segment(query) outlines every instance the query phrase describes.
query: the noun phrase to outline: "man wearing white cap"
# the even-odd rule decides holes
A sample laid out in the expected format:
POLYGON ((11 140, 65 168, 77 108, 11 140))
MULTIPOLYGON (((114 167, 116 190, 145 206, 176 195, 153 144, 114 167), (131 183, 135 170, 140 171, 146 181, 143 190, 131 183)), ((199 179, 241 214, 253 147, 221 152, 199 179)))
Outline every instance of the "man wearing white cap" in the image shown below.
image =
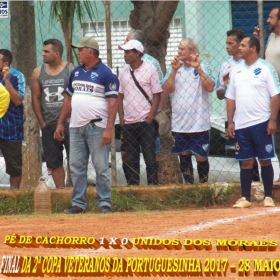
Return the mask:
POLYGON ((154 185, 158 184, 158 177, 157 164, 155 158, 155 127, 153 121, 157 111, 160 100, 160 95, 162 91, 158 74, 154 66, 152 68, 150 63, 141 59, 143 55, 144 49, 142 43, 136 40, 130 40, 118 48, 124 51, 124 59, 127 64, 121 70, 119 75, 120 85, 118 100, 118 109, 123 135, 126 141, 127 161, 129 168, 127 173, 128 185, 139 185, 140 181, 140 147, 143 154, 146 166, 147 178, 148 184, 154 185))
POLYGON ((96 173, 96 189, 98 196, 98 200, 97 205, 102 213, 111 212, 111 188, 109 162, 109 145, 112 140, 113 130, 117 109, 117 99, 119 86, 119 82, 117 77, 110 68, 103 64, 99 58, 99 46, 97 41, 92 37, 84 37, 76 44, 71 46, 78 49, 77 54, 81 64, 73 70, 70 76, 67 90, 68 94, 65 98, 55 134, 55 138, 60 141, 64 138, 63 122, 71 112, 70 133, 70 164, 71 178, 73 183, 72 206, 64 211, 67 214, 73 214, 84 213, 86 209, 87 169, 89 156, 90 154, 96 173))

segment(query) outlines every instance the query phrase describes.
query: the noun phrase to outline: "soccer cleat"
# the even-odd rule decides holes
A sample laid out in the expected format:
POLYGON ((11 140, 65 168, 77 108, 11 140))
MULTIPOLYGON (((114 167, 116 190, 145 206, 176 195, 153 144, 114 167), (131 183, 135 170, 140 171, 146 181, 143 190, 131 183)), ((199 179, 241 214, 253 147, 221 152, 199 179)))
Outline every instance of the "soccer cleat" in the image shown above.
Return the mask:
POLYGON ((64 213, 67 214, 81 214, 86 212, 86 210, 81 208, 78 206, 75 205, 70 207, 69 208, 64 210, 64 213))
POLYGON ((252 204, 244 197, 240 198, 236 203, 236 204, 233 205, 233 208, 247 208, 251 207, 252 204))
POLYGON ((267 207, 275 207, 275 205, 273 199, 270 197, 265 197, 264 202, 264 206, 267 207))

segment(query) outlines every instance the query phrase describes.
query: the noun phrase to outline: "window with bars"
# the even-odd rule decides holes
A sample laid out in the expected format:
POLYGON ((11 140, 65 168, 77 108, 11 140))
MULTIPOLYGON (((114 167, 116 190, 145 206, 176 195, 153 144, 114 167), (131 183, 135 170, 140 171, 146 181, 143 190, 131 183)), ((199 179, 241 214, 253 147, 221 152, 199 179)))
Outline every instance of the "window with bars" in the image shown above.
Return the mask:
MULTIPOLYGON (((123 52, 118 50, 118 46, 124 43, 127 33, 132 29, 129 24, 128 20, 120 20, 118 21, 113 21, 111 27, 111 33, 112 35, 111 39, 112 45, 112 59, 113 63, 112 68, 116 71, 121 68, 124 64, 123 52)), ((83 36, 94 36, 97 41, 98 41, 99 45, 100 56, 105 64, 107 64, 107 54, 106 31, 105 21, 100 21, 98 22, 87 22, 82 24, 83 32, 83 36)), ((171 62, 173 58, 177 53, 179 43, 182 39, 182 24, 180 18, 176 18, 171 21, 169 28, 170 30, 170 37, 168 41, 167 53, 166 60, 167 67, 171 62)))

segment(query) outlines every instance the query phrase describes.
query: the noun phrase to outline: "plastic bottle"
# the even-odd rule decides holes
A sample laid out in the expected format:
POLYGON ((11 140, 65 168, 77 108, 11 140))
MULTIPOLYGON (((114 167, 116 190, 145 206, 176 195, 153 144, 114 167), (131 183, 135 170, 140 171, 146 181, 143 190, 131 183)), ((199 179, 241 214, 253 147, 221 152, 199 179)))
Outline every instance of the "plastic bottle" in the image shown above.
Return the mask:
POLYGON ((34 214, 51 214, 51 191, 49 187, 47 185, 44 177, 40 177, 40 178, 37 185, 34 190, 34 214))
POLYGON ((158 134, 155 139, 155 151, 156 153, 160 153, 160 137, 158 134))

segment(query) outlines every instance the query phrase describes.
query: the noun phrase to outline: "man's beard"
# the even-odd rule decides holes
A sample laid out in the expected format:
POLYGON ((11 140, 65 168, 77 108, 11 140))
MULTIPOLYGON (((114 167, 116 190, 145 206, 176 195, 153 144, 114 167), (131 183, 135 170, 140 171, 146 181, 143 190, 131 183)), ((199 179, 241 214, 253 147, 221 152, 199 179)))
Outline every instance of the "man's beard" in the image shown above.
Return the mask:
POLYGON ((269 25, 269 28, 271 32, 275 32, 274 31, 276 27, 277 26, 271 25, 269 25))

